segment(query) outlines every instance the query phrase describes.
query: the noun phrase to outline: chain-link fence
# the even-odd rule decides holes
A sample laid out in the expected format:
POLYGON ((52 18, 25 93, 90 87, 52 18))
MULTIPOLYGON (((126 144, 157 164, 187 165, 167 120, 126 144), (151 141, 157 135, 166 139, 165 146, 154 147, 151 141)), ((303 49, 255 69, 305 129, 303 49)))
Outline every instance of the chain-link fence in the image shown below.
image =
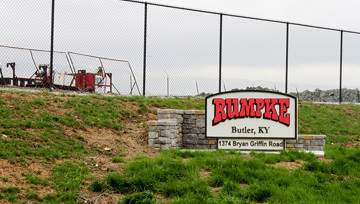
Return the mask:
POLYGON ((360 33, 348 31, 284 22, 218 13, 156 4, 132 1, 91 0, 71 1, 17 1, 3 0, 1 11, 0 59, 2 72, 0 84, 4 85, 56 87, 60 89, 72 87, 74 89, 116 93, 124 95, 163 96, 193 96, 239 89, 265 89, 298 95, 300 100, 338 102, 360 102, 358 77, 360 76, 360 33), (55 50, 51 66, 49 51, 52 47, 55 50), (52 5, 56 10, 52 14, 52 5), (53 33, 50 26, 54 25, 53 33), (15 63, 14 70, 11 63, 15 63), (43 65, 47 65, 46 72, 43 65), (87 77, 93 78, 90 82, 87 77))

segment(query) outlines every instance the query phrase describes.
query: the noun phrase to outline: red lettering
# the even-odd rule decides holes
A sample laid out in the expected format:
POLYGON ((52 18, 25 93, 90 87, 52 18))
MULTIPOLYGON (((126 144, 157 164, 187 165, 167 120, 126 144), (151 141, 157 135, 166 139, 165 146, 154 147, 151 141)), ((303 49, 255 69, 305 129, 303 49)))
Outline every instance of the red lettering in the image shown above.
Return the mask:
POLYGON ((243 98, 240 99, 236 98, 229 98, 225 99, 221 98, 214 98, 212 102, 215 108, 214 111, 214 117, 212 121, 213 125, 215 125, 228 119, 240 118, 251 117, 261 118, 263 116, 264 119, 270 119, 274 121, 278 121, 283 124, 289 126, 290 124, 290 113, 287 113, 290 103, 290 99, 278 99, 274 98, 266 99, 256 98, 258 99, 250 98, 251 99, 243 98), (265 108, 262 114, 261 110, 265 108), (276 113, 278 108, 279 113, 280 114, 276 113))
POLYGON ((277 121, 278 121, 278 116, 276 110, 274 106, 278 103, 278 99, 267 99, 263 100, 265 101, 265 112, 263 116, 263 117, 267 119, 271 119, 277 121))
POLYGON ((235 117, 239 117, 239 112, 238 107, 239 103, 238 99, 226 99, 227 109, 227 115, 229 119, 231 119, 235 117))
POLYGON ((226 120, 227 116, 224 110, 225 106, 225 100, 220 98, 215 98, 214 100, 213 98, 213 103, 215 106, 215 116, 213 120, 213 125, 217 124, 222 121, 225 120, 226 120))
POLYGON ((257 108, 256 111, 256 117, 259 118, 261 117, 262 113, 261 114, 261 109, 263 108, 265 104, 264 105, 264 100, 262 99, 257 99, 255 100, 257 108))
POLYGON ((284 114, 287 112, 287 108, 289 108, 289 99, 279 99, 280 109, 279 122, 284 124, 288 126, 290 125, 290 114, 284 114))
POLYGON ((240 117, 255 117, 256 115, 255 116, 254 103, 255 99, 242 99, 240 100, 241 106, 240 117))

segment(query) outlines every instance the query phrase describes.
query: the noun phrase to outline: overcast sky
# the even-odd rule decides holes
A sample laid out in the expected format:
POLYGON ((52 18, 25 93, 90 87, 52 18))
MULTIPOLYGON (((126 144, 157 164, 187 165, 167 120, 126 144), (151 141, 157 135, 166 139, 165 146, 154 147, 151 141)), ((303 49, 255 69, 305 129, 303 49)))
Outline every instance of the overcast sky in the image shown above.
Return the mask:
POLYGON ((175 0, 151 0, 147 2, 171 5, 182 7, 192 8, 230 14, 275 20, 326 27, 360 32, 360 25, 358 19, 360 19, 360 14, 359 10, 360 6, 360 2, 356 0, 270 0, 253 0, 249 1, 237 0, 175 0))
MULTIPOLYGON (((147 94, 166 94, 166 78, 168 73, 170 82, 170 95, 193 95, 197 93, 196 82, 200 92, 209 92, 213 93, 218 91, 219 55, 219 16, 215 15, 153 6, 148 6, 147 75, 147 94)), ((129 61, 142 91, 144 6, 140 4, 115 0, 55 0, 55 50, 75 52, 129 61)), ((222 91, 237 88, 242 89, 248 86, 263 86, 284 91, 285 65, 286 25, 224 16, 223 20, 222 91)), ((298 0, 294 1, 284 0, 265 1, 255 0, 250 1, 228 0, 217 1, 201 0, 152 0, 148 2, 229 14, 318 26, 360 32, 360 14, 358 10, 360 3, 354 0, 335 1, 331 0, 298 0)), ((289 91, 320 88, 325 89, 335 89, 339 87, 339 74, 340 32, 315 29, 298 26, 290 26, 289 55, 289 91)), ((50 24, 51 0, 1 0, 0 9, 0 45, 4 45, 40 49, 50 49, 50 24)), ((359 88, 358 78, 360 74, 360 35, 344 33, 343 86, 350 88, 359 88)), ((10 61, 16 61, 18 68, 17 76, 28 77, 34 70, 28 66, 32 63, 28 52, 0 49, 0 62, 4 64, 10 61)), ((114 72, 115 82, 122 93, 129 92, 129 73, 127 65, 104 61, 107 72, 114 72)), ((92 72, 99 64, 99 60, 73 56, 76 69, 86 69, 92 72)), ((56 71, 63 72, 67 70, 66 59, 61 55, 56 55, 55 62, 56 71)), ((48 64, 48 55, 43 53, 33 53, 37 64, 48 64)), ((5 74, 11 74, 9 69, 5 69, 5 74)))

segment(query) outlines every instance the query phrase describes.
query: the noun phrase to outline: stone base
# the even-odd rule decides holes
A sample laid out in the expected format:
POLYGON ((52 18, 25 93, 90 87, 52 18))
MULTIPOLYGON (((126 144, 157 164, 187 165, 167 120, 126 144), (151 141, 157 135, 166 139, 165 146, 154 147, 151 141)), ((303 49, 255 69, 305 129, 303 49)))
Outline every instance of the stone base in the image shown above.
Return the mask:
MULTIPOLYGON (((205 112, 198 110, 186 110, 164 109, 160 109, 157 111, 159 120, 155 121, 148 121, 149 128, 148 141, 149 146, 159 149, 212 149, 217 149, 217 140, 206 138, 205 133, 205 112)), ((324 135, 298 135, 298 140, 285 140, 286 146, 286 150, 292 150, 316 152, 323 152, 324 149, 326 136, 324 135)))

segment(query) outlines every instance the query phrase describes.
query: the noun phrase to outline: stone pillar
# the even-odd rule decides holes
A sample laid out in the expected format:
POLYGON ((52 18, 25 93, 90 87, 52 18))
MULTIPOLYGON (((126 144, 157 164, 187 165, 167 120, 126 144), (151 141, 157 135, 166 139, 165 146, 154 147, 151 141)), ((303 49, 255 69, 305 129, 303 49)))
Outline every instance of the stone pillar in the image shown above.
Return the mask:
POLYGON ((181 147, 181 139, 179 129, 179 122, 175 119, 160 119, 162 120, 154 121, 149 121, 148 124, 149 126, 148 143, 150 147, 154 147, 156 149, 160 149, 165 150, 170 148, 175 149, 181 147))

